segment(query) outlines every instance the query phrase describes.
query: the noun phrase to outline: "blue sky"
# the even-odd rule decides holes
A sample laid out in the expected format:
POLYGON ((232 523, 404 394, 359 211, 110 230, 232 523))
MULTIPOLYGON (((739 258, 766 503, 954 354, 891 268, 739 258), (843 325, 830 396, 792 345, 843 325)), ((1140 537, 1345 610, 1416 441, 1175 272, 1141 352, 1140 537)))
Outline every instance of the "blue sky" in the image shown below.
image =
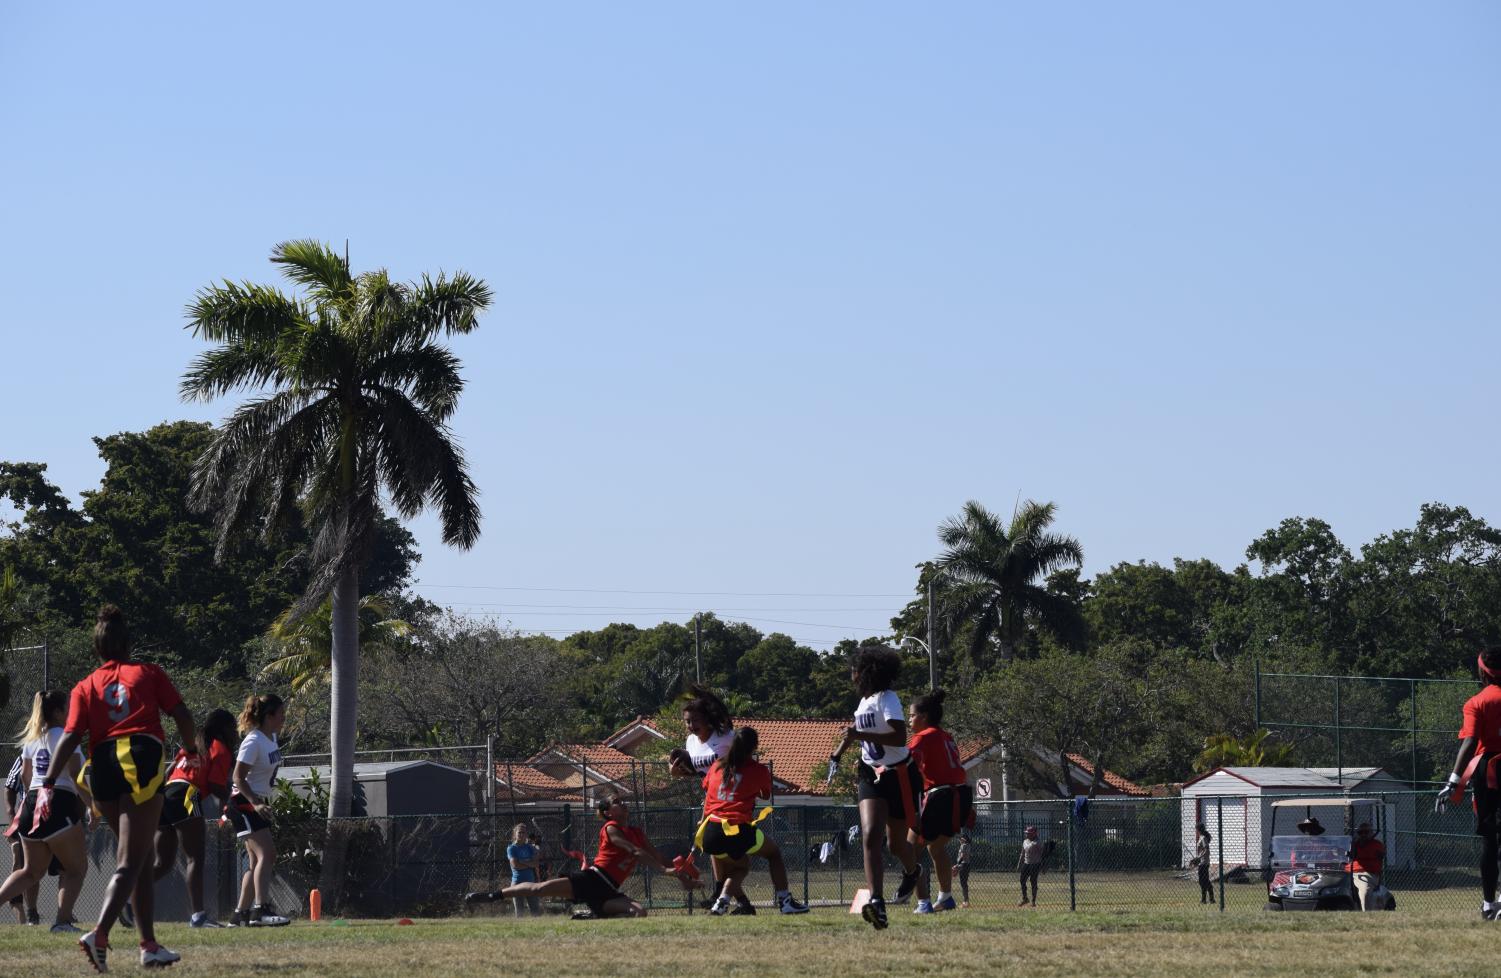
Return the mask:
POLYGON ((189 4, 12 5, 0 18, 0 182, 7 190, 0 253, 7 413, 0 458, 44 461, 69 493, 88 489, 102 473, 89 436, 230 410, 178 403, 177 377, 200 346, 181 326, 193 291, 219 278, 270 280, 269 248, 288 237, 350 240, 353 263, 406 277, 458 267, 487 278, 498 300, 479 332, 455 343, 470 385, 455 423, 484 496, 485 536, 471 553, 447 552, 422 520, 424 594, 525 628, 561 631, 619 620, 683 619, 701 607, 819 643, 880 630, 935 547, 934 526, 972 497, 1007 512, 1018 495, 1058 502, 1060 528, 1083 541, 1091 574, 1124 560, 1206 556, 1233 565, 1251 539, 1288 515, 1325 517, 1351 546, 1413 521, 1424 500, 1464 504, 1496 523, 1501 466, 1487 429, 1495 414, 1501 243, 1501 6, 1489 3, 1181 3, 476 4, 261 3, 230 11, 189 4))

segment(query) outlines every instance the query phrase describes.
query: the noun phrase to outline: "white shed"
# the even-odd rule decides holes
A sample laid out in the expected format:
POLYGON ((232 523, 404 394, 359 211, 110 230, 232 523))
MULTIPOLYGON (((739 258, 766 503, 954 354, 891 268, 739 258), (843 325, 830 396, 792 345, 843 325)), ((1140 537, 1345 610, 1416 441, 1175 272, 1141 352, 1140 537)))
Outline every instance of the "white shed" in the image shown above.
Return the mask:
MULTIPOLYGON (((1225 868, 1245 867, 1256 870, 1265 867, 1272 833, 1271 802, 1275 798, 1347 794, 1346 786, 1314 769, 1290 767, 1223 767, 1185 783, 1181 793, 1181 826, 1184 865, 1193 857, 1197 824, 1202 823, 1216 839, 1212 844, 1212 861, 1219 864, 1222 841, 1225 868)), ((1333 808, 1328 812, 1313 812, 1327 824, 1342 824, 1344 816, 1340 809, 1333 808)))

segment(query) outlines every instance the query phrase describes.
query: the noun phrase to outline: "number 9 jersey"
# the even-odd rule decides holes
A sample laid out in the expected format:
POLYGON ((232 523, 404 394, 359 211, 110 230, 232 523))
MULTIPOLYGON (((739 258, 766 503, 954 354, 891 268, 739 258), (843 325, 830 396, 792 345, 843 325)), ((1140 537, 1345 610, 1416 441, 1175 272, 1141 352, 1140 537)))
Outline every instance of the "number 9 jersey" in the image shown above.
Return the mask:
POLYGON ((87 733, 91 752, 104 742, 136 734, 148 735, 160 742, 165 740, 160 714, 176 709, 182 698, 167 674, 157 665, 127 660, 106 662, 73 688, 65 731, 87 733))

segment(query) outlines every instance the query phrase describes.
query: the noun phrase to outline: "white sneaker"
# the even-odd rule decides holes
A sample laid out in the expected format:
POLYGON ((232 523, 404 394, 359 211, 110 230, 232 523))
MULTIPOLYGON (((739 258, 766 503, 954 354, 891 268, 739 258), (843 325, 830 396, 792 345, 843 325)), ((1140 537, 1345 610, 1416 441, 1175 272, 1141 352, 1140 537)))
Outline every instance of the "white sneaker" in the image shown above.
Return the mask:
POLYGON ((222 924, 211 917, 205 912, 201 912, 193 915, 190 919, 189 926, 194 929, 211 928, 222 928, 227 925, 222 924))
POLYGON ((269 904, 252 907, 246 925, 253 927, 260 926, 272 927, 285 926, 290 923, 290 918, 278 914, 273 906, 269 904))
POLYGON ((709 914, 715 916, 722 916, 728 914, 730 907, 730 901, 728 897, 720 896, 714 902, 709 911, 709 914))
POLYGON ((92 930, 79 939, 79 945, 88 959, 91 966, 99 973, 108 973, 107 960, 108 946, 96 943, 96 936, 92 930))
POLYGON ((146 968, 157 967, 167 967, 181 960, 180 954, 154 943, 148 947, 141 947, 141 966, 146 968))

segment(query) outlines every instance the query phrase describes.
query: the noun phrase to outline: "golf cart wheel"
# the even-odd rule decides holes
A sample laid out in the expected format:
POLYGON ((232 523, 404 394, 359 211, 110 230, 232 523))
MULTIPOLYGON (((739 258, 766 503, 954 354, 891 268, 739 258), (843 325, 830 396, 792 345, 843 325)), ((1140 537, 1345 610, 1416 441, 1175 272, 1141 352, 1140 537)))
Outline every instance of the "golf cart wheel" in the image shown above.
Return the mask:
POLYGON ((1284 909, 1281 903, 1277 901, 1268 901, 1265 906, 1265 911, 1275 911, 1279 912, 1284 909))

